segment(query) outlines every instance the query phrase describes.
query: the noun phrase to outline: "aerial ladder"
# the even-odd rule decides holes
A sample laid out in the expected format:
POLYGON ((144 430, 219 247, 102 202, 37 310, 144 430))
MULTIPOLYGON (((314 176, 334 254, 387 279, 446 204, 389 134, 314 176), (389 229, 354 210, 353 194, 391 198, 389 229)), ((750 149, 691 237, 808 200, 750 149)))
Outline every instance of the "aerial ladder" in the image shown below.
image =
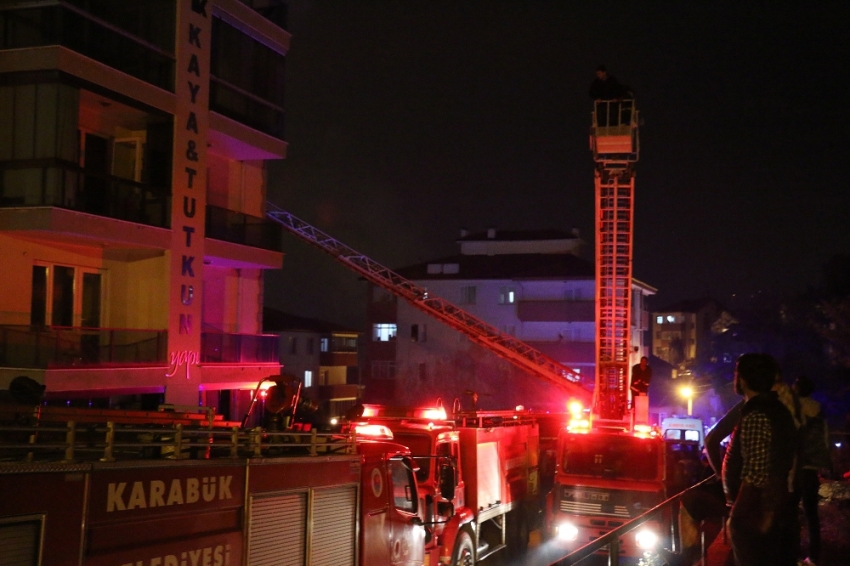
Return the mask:
POLYGON ((518 367, 559 388, 572 398, 587 403, 592 394, 580 384, 580 375, 514 337, 503 332, 439 297, 429 295, 427 290, 338 241, 324 232, 271 203, 267 203, 267 216, 301 239, 325 252, 372 283, 381 287, 406 300, 409 304, 464 334, 473 341, 511 362, 518 367))
MULTIPOLYGON (((630 333, 635 167, 639 155, 638 113, 633 99, 596 101, 592 115, 590 146, 595 164, 595 200, 596 248, 595 252, 597 321, 596 328, 596 364, 597 374, 593 397, 593 416, 599 421, 627 422, 630 416, 628 408, 630 356, 630 333)), ((641 403, 633 415, 636 420, 644 421, 648 418, 647 397, 633 399, 641 403)))

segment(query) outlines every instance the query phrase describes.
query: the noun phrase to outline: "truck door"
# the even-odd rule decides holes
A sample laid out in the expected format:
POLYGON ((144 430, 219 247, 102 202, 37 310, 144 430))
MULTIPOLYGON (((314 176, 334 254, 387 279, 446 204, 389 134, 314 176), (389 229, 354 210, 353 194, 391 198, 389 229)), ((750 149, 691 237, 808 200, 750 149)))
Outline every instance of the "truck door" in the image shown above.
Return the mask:
POLYGON ((391 498, 390 505, 390 553, 392 566, 420 566, 424 560, 424 530, 418 512, 418 498, 417 487, 413 472, 413 463, 409 458, 399 459, 390 459, 389 466, 390 487, 389 494, 391 498))

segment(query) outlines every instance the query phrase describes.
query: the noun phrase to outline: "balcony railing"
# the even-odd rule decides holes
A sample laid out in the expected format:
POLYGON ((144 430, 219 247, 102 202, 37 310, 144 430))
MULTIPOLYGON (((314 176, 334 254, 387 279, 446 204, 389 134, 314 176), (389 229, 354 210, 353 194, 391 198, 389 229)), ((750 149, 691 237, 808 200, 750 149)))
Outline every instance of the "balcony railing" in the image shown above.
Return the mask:
POLYGON ((213 332, 202 332, 201 338, 202 344, 201 361, 205 363, 279 363, 279 335, 263 335, 237 334, 213 332))
MULTIPOLYGON (((154 37, 140 38, 116 25, 94 17, 110 17, 110 9, 93 17, 88 11, 70 6, 27 6, 22 4, 19 8, 0 11, 0 49, 22 48, 53 45, 61 45, 160 88, 173 92, 175 60, 173 53, 153 44, 158 38, 154 37)), ((139 11, 151 18, 157 17, 158 29, 166 30, 174 26, 173 15, 154 12, 158 7, 153 3, 136 3, 139 11)), ((158 35, 170 37, 166 32, 158 35)))
MULTIPOLYGON (((42 327, 26 325, 0 325, 0 367, 40 368, 100 365, 167 364, 168 332, 164 330, 64 327, 42 327)), ((203 332, 201 336, 202 363, 279 363, 278 335, 257 335, 210 332, 203 332)))
POLYGON ((39 368, 112 364, 166 364, 167 331, 139 329, 119 329, 64 327, 41 327, 25 325, 0 325, 0 367, 39 368))
POLYGON ((205 233, 206 237, 249 246, 275 251, 282 251, 282 228, 278 224, 262 218, 256 217, 214 206, 208 205, 206 209, 206 222, 205 233))
POLYGON ((56 159, 0 161, 0 207, 55 206, 87 213, 164 228, 170 227, 170 215, 171 197, 167 188, 152 186, 109 175, 91 173, 75 164, 56 159))

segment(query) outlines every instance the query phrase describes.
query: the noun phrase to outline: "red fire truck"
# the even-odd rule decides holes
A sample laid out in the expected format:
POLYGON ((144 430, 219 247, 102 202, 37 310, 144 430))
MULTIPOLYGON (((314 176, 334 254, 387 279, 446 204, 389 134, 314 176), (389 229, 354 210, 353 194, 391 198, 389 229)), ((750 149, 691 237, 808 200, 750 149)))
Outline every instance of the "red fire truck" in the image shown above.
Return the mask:
POLYGON ((472 566, 502 549, 515 556, 521 555, 527 547, 529 530, 535 523, 542 507, 538 461, 539 433, 537 424, 526 411, 456 412, 448 419, 443 406, 415 408, 394 408, 368 404, 362 406, 362 414, 354 421, 381 424, 391 429, 396 441, 409 447, 418 465, 417 478, 421 491, 423 515, 428 532, 426 536, 426 564, 443 564, 455 566, 472 566))
POLYGON ((423 566, 425 530, 421 522, 414 463, 407 448, 392 441, 392 434, 384 427, 362 427, 345 436, 288 430, 269 432, 258 429, 246 431, 209 414, 0 406, 0 545, 3 565, 79 566, 257 566, 274 564, 423 566))
MULTIPOLYGON (((701 476, 700 447, 697 441, 664 439, 656 429, 640 425, 632 427, 602 426, 591 427, 589 421, 578 412, 559 435, 556 456, 555 487, 549 492, 546 507, 545 535, 566 552, 579 548, 651 509, 666 499, 698 481, 701 476)), ((668 546, 675 517, 667 511, 649 520, 631 534, 619 539, 619 556, 638 559, 648 552, 654 551, 661 544, 668 546)))

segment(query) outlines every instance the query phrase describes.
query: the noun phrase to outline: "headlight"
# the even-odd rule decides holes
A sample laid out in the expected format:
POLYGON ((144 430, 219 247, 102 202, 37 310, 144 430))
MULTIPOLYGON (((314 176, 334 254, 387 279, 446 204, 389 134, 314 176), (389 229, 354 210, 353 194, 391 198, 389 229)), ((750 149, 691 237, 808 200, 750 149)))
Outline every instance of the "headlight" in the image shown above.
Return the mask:
POLYGON ((560 523, 556 529, 557 533, 557 537, 561 540, 571 541, 575 541, 578 537, 578 529, 575 525, 568 523, 560 523))
POLYGON ((658 541, 658 537, 655 532, 647 529, 639 529, 635 536, 636 545, 643 550, 649 550, 654 549, 658 541))

